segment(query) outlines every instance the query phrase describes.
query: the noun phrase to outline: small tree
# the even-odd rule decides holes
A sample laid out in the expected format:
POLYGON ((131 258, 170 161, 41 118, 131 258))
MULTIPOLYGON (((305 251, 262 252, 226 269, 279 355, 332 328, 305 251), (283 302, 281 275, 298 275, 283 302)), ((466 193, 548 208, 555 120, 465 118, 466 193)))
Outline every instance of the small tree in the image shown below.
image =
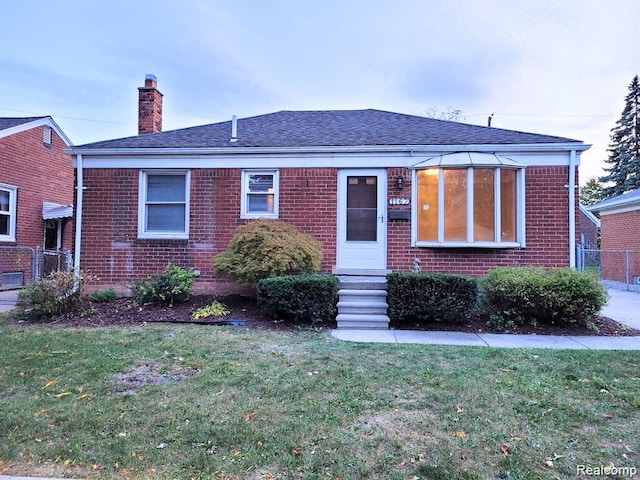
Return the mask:
POLYGON ((598 182, 596 178, 592 177, 586 183, 583 187, 580 187, 579 198, 580 204, 585 206, 589 206, 599 202, 604 199, 603 193, 603 189, 602 185, 598 182))
POLYGON ((622 194, 626 192, 640 188, 640 84, 637 74, 629 86, 629 93, 625 98, 625 105, 620 119, 616 122, 616 126, 611 131, 611 144, 609 148, 610 156, 605 162, 611 166, 604 168, 609 173, 599 179, 603 183, 613 183, 603 189, 604 198, 608 198, 622 194))
POLYGON ((215 256, 213 260, 213 264, 216 271, 221 274, 230 276, 236 283, 245 284, 255 284, 261 279, 276 276, 304 273, 317 273, 322 259, 322 248, 319 242, 309 235, 300 233, 296 228, 281 221, 258 219, 239 227, 229 244, 228 250, 215 256))

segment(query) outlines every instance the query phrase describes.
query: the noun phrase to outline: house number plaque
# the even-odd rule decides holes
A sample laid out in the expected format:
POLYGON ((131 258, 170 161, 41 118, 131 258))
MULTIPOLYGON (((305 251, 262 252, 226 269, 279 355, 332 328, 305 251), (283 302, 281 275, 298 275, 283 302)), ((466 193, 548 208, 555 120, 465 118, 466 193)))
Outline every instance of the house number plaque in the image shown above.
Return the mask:
POLYGON ((389 200, 389 204, 392 205, 408 205, 410 204, 410 200, 406 198, 390 198, 389 200))

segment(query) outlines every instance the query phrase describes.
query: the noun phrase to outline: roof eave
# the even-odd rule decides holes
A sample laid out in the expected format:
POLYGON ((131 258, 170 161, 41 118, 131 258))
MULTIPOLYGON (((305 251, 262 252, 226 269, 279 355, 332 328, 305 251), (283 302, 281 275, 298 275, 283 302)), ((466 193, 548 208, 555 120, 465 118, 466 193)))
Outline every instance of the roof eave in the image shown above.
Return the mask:
POLYGON ((98 155, 102 156, 141 155, 221 155, 262 154, 320 153, 343 153, 406 152, 421 153, 469 151, 486 152, 543 152, 574 151, 582 152, 587 150, 592 146, 581 142, 569 142, 565 143, 505 144, 463 144, 451 145, 447 144, 427 145, 369 145, 347 146, 316 146, 294 147, 244 147, 238 146, 218 147, 182 148, 94 148, 73 147, 66 149, 66 153, 73 155, 98 155))
POLYGON ((67 147, 72 147, 73 143, 56 123, 51 116, 46 116, 33 121, 28 122, 0 131, 0 138, 6 137, 12 135, 26 131, 39 126, 47 125, 52 128, 63 141, 67 147))

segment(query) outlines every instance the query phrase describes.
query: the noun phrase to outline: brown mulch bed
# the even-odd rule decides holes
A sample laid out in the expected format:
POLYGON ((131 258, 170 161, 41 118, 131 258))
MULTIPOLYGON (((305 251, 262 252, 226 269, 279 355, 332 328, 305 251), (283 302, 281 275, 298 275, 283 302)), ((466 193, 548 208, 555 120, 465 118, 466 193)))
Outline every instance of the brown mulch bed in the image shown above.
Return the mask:
MULTIPOLYGON (((47 324, 56 326, 97 327, 116 325, 128 325, 157 322, 192 323, 207 325, 232 325, 240 328, 285 331, 294 330, 300 326, 286 321, 267 318, 262 314, 254 298, 240 295, 222 297, 206 296, 193 296, 187 303, 176 303, 171 306, 156 304, 137 306, 131 298, 121 298, 105 303, 89 302, 85 308, 85 313, 81 316, 62 316, 47 324), (197 321, 192 320, 191 315, 195 310, 211 303, 214 299, 220 301, 229 309, 230 313, 218 319, 211 317, 197 321)), ((581 325, 563 326, 554 325, 520 326, 503 331, 498 331, 490 326, 485 319, 476 315, 472 315, 462 321, 456 322, 407 322, 402 325, 392 325, 392 328, 407 330, 440 331, 452 331, 474 333, 501 333, 546 335, 639 336, 640 331, 628 328, 609 318, 600 316, 595 318, 592 323, 597 329, 581 325)), ((322 325, 313 325, 319 328, 335 328, 335 321, 322 325)))

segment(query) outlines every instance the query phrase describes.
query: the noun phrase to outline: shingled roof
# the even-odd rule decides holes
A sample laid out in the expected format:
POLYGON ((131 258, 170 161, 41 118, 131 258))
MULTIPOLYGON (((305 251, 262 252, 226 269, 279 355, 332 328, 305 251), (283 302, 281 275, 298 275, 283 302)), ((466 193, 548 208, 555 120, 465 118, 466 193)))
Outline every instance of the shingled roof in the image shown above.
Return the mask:
POLYGON ((28 123, 42 119, 47 117, 24 117, 16 118, 0 117, 0 130, 3 130, 15 127, 23 124, 28 123))
POLYGON ((534 144, 582 142, 566 138, 485 127, 371 109, 363 110, 295 111, 282 111, 237 120, 237 142, 231 142, 232 125, 231 121, 93 143, 74 147, 76 149, 120 149, 171 148, 268 147, 367 146, 433 145, 534 144))

